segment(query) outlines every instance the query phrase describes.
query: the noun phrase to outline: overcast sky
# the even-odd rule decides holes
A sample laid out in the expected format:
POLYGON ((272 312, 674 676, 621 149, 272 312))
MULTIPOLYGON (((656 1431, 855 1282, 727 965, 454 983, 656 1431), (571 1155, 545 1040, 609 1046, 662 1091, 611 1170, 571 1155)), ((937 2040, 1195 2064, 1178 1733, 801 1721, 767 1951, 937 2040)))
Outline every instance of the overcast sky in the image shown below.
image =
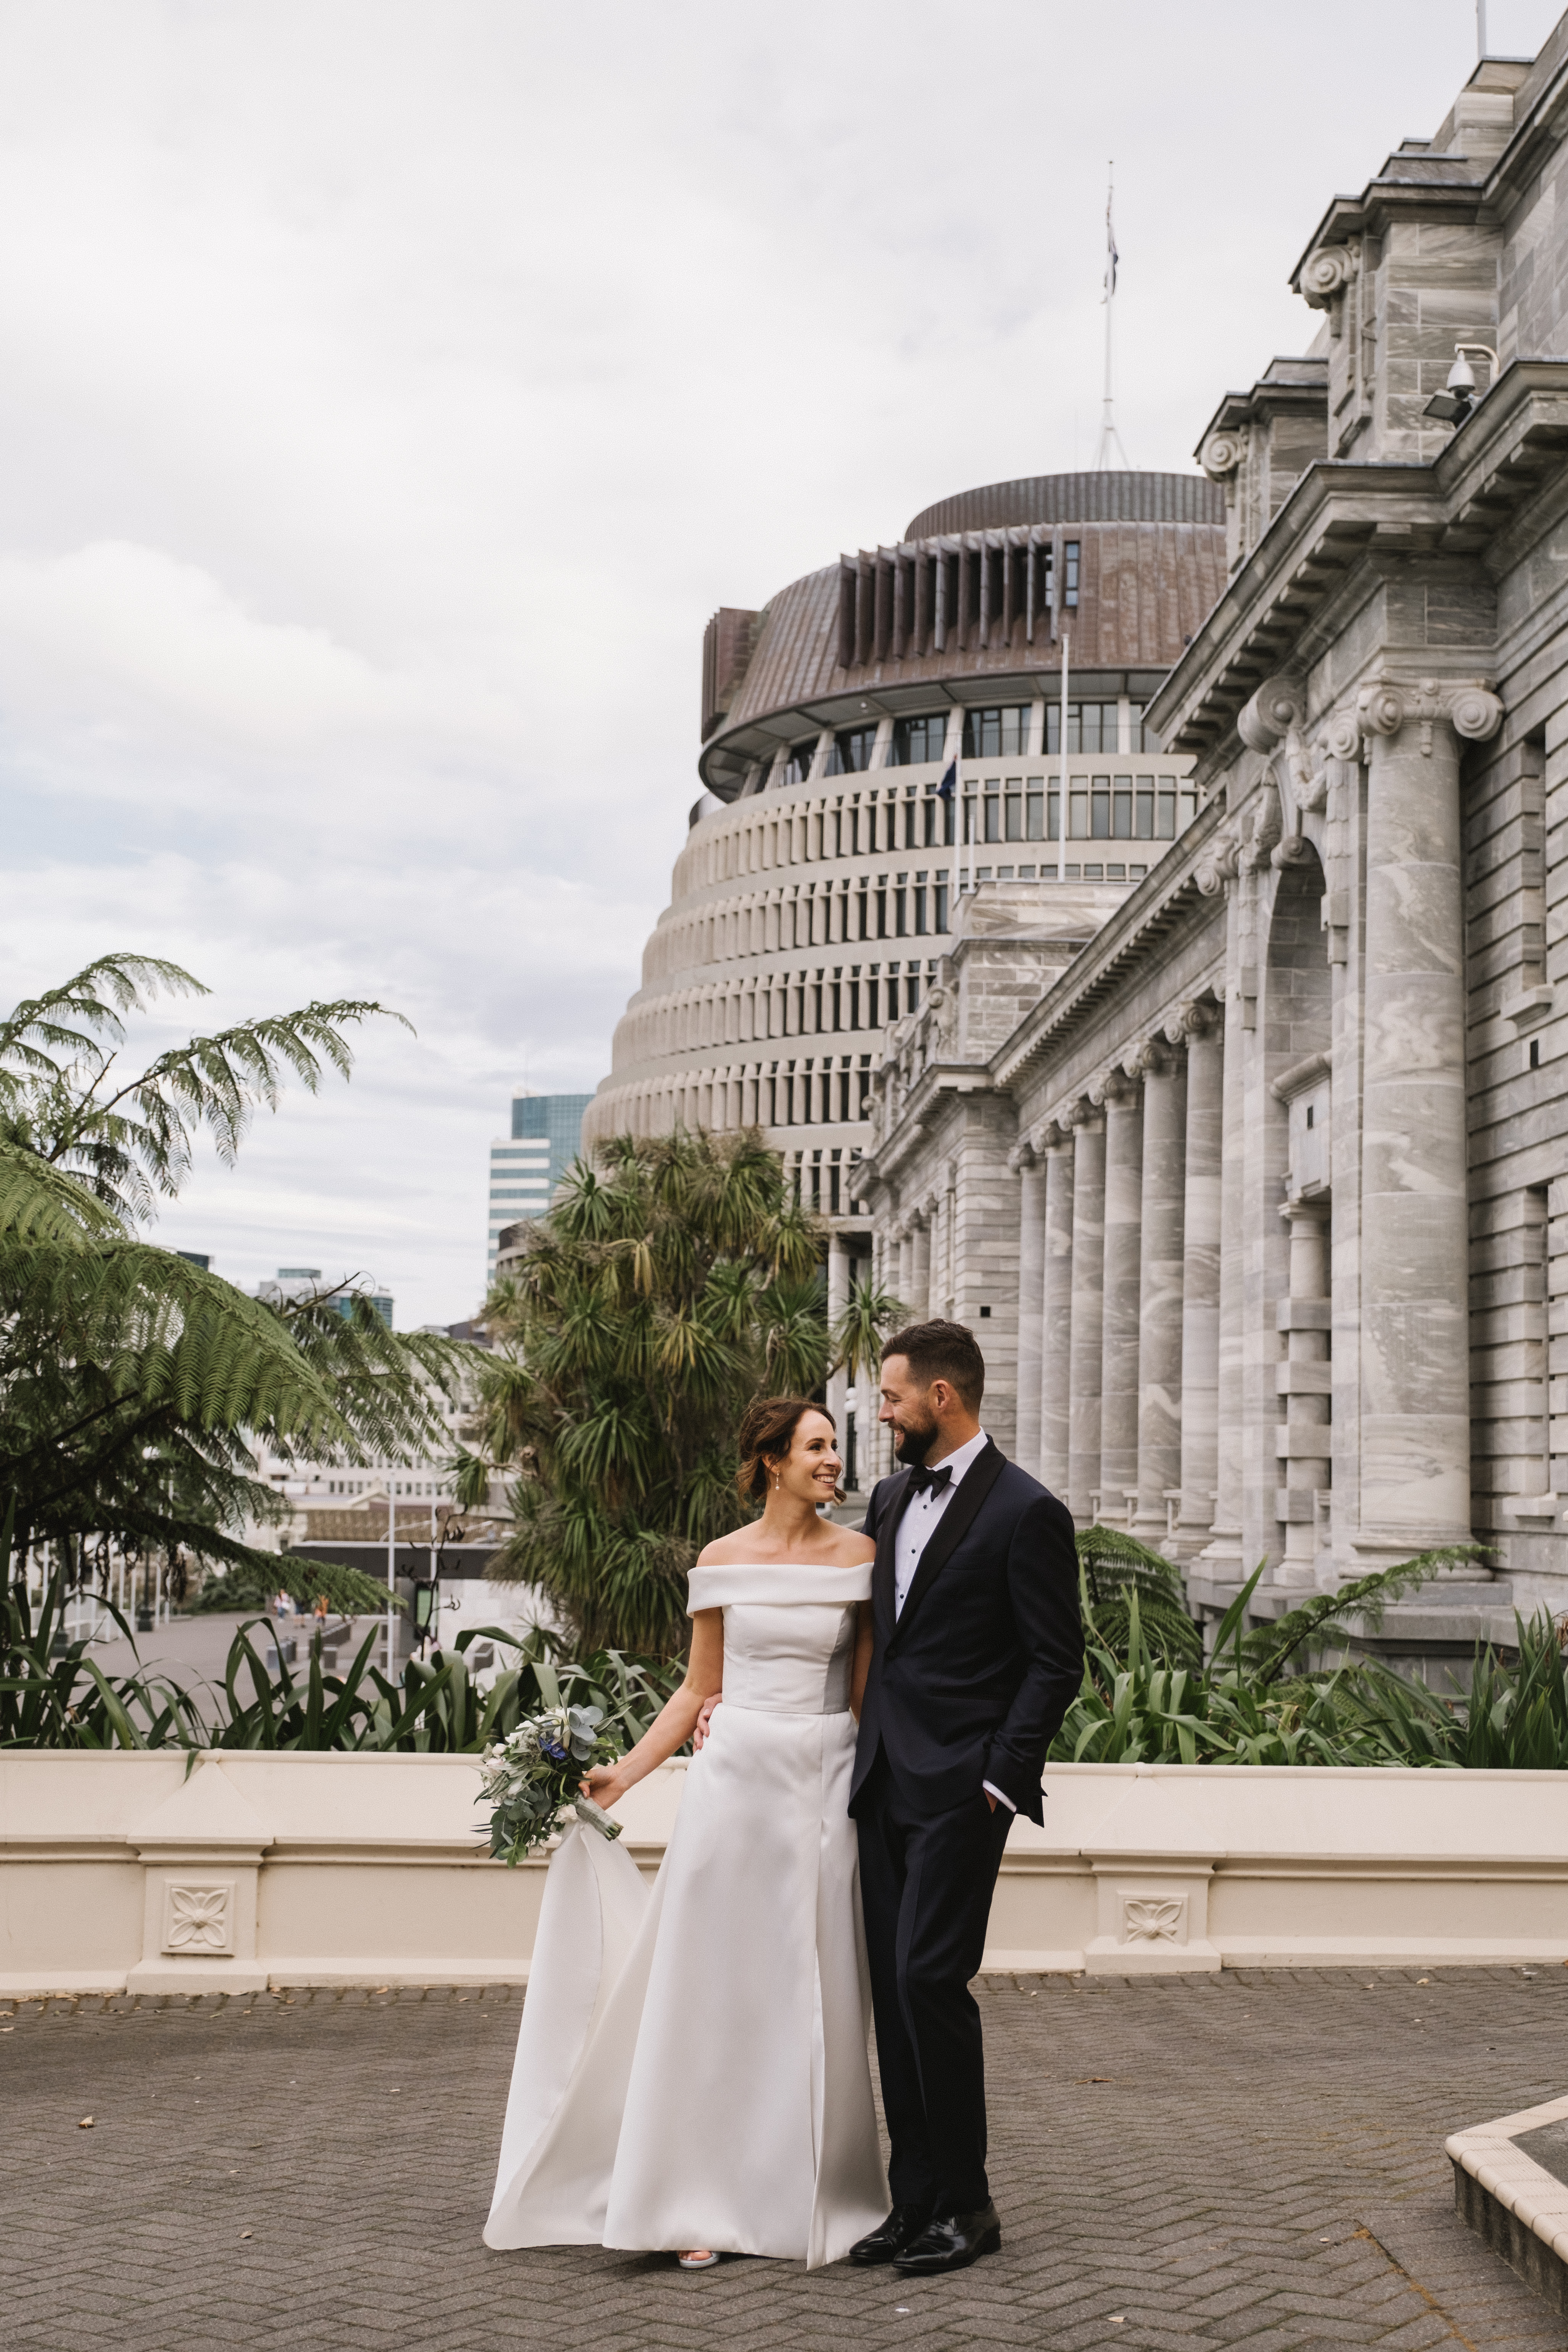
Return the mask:
MULTIPOLYGON (((400 1326, 470 1313, 483 1286, 487 1153, 515 1086, 588 1091, 598 1082, 695 795, 700 632, 715 604, 756 605, 797 574, 900 533, 918 508, 967 485, 1092 464, 1099 418, 1105 180, 1114 156, 1121 256, 1119 424, 1133 465, 1183 470, 1217 399, 1315 329, 1285 283, 1329 197, 1361 186, 1400 137, 1432 133, 1475 61, 1474 0, 1317 0, 1306 15, 1247 0, 664 0, 548 7, 525 0, 0 0, 0 770, 6 908, 0 980, 9 1003, 112 946, 172 957, 212 986, 201 1026, 333 995, 379 997, 416 1024, 368 1036, 354 1079, 262 1118, 232 1174, 211 1159, 154 1231, 247 1286, 282 1264, 371 1272, 395 1294, 400 1326)), ((1490 0, 1490 47, 1529 55, 1559 13, 1553 0, 1490 0)))

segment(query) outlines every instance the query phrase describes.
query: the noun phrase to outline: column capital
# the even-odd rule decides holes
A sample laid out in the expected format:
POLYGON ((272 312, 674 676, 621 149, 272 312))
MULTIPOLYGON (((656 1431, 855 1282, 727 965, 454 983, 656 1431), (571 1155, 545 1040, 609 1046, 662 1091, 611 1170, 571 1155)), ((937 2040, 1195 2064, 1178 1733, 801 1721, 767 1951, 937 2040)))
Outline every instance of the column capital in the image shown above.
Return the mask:
POLYGON ((1326 1223, 1331 1213, 1331 1200, 1326 1196, 1306 1197, 1293 1194, 1279 1208, 1279 1215, 1289 1223, 1326 1223))
POLYGON ((1031 1135, 1037 1154, 1048 1153, 1071 1144, 1072 1129, 1070 1119, 1067 1122, 1054 1118, 1042 1123, 1031 1135))
POLYGON ((1244 454, 1245 441, 1239 433, 1222 431, 1210 435, 1205 442, 1200 454, 1200 464, 1210 479, 1221 483, 1237 471, 1244 454))
POLYGON ((1066 1124, 1074 1130, 1099 1124, 1102 1117, 1102 1107, 1094 1101, 1089 1093, 1079 1097, 1066 1113, 1066 1124))
POLYGON ((1008 1152, 1006 1163, 1009 1171, 1017 1174, 1036 1167, 1037 1156, 1032 1142, 1026 1137, 1008 1152))
POLYGON ((1203 1038, 1215 1034, 1223 1027, 1223 1007, 1210 996, 1186 1001, 1172 1014, 1166 1024, 1163 1034, 1166 1040, 1172 1046, 1183 1046, 1194 1037, 1203 1038))
POLYGON ((1163 1032, 1157 1032, 1145 1038, 1125 1057, 1121 1066, 1124 1074, 1131 1080, 1173 1074, 1177 1065, 1177 1050, 1175 1045, 1165 1037, 1163 1032))
POLYGON ((1501 701, 1482 680, 1406 679, 1384 675, 1363 688, 1357 697, 1356 718, 1362 734, 1386 739, 1395 738, 1408 723, 1420 726, 1422 754, 1430 756, 1436 725, 1447 722, 1464 740, 1486 740, 1498 731, 1504 714, 1501 701))
POLYGON ((1110 1105, 1122 1106, 1135 1098, 1139 1090, 1139 1078, 1119 1065, 1107 1070, 1089 1088, 1089 1102, 1099 1110, 1110 1105))

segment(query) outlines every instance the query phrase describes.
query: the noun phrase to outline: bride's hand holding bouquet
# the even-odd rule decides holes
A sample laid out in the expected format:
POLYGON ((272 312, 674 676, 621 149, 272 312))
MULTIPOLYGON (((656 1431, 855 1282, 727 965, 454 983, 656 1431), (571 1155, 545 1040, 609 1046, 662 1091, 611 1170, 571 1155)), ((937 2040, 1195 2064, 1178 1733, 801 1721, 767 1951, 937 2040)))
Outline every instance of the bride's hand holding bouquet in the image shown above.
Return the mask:
POLYGON ((481 1762, 481 1788, 477 1801, 492 1807, 488 1830, 490 1853, 513 1866, 551 1840, 567 1810, 609 1840, 619 1837, 622 1830, 595 1800, 613 1804, 626 1789, 613 1760, 618 1756, 615 1741, 601 1729, 605 1717, 600 1707, 560 1706, 521 1721, 507 1737, 486 1750, 481 1762))

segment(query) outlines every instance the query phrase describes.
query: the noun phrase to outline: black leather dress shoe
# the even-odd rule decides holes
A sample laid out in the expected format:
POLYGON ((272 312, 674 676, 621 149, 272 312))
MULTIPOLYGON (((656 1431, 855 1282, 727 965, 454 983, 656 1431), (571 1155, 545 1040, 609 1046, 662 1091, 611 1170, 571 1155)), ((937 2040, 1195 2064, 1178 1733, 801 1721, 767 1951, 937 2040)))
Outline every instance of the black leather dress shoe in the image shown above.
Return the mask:
POLYGON ((925 2209, 900 2206, 893 2209, 885 2222, 853 2246, 848 2256, 849 2262, 863 2266, 891 2262, 907 2247, 919 2238, 927 2226, 929 2216, 925 2209))
POLYGON ((892 2257, 896 2270, 902 2275, 923 2276, 958 2270, 1001 2248, 1001 2225, 994 2202, 969 2213, 933 2216, 921 2233, 892 2257))

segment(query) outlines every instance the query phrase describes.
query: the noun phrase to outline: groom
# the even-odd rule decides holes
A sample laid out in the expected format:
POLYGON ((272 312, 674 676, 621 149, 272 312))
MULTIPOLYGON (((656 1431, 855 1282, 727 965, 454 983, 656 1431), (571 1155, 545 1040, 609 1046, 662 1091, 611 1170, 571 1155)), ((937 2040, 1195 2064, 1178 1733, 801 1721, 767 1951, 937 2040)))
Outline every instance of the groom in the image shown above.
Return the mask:
POLYGON ((937 1319, 909 1327, 885 1343, 879 1419, 892 1429, 900 1470, 875 1487, 864 1531, 877 1540, 872 1589, 875 1646, 860 1719, 852 1789, 884 2110, 890 2137, 892 2213, 849 2257, 917 2276, 959 2269, 1000 2247, 1000 2221, 988 2187, 982 2024, 968 1984, 981 1966, 992 1895, 1014 1813, 1042 1822, 1042 1772, 1047 1748, 1079 1686, 1082 1658, 1073 1519, 1054 1496, 1002 1454, 978 1422, 985 1363, 970 1331, 937 1319))

